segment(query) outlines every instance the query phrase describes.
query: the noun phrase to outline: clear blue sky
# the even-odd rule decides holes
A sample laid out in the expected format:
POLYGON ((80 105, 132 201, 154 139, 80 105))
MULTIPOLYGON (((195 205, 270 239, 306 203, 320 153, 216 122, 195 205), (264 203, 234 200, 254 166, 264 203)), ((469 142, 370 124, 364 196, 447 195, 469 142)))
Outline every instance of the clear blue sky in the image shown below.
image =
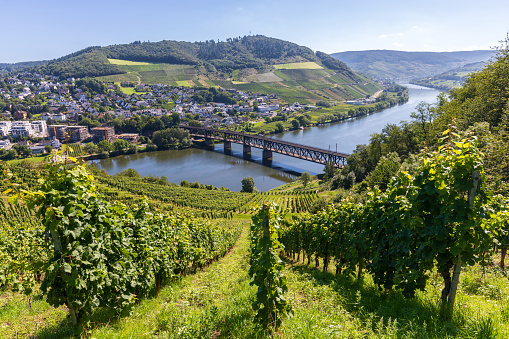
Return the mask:
POLYGON ((224 40, 229 37, 260 34, 286 40, 329 53, 354 50, 387 49, 410 51, 448 51, 486 49, 499 44, 509 32, 509 0, 422 0, 418 1, 382 0, 346 1, 342 0, 288 1, 270 0, 229 0, 225 1, 201 0, 162 1, 104 0, 75 1, 71 0, 0 0, 0 62, 14 62, 57 58, 89 46, 128 43, 137 40, 145 41, 178 40, 185 41, 224 40))

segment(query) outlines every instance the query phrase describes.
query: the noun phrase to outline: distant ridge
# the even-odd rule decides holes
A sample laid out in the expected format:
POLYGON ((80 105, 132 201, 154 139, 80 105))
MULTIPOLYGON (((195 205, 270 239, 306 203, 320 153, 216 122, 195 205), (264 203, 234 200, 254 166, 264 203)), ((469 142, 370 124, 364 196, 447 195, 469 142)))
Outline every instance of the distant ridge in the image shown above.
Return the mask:
POLYGON ((378 78, 401 79, 421 78, 441 73, 473 63, 487 61, 493 56, 495 52, 491 50, 461 51, 453 52, 410 52, 390 50, 367 50, 365 51, 354 51, 335 53, 331 54, 331 56, 345 63, 354 70, 365 73, 378 78))
POLYGON ((13 63, 0 63, 0 74, 4 74, 21 70, 30 67, 40 66, 46 64, 50 61, 46 60, 42 60, 44 61, 32 61, 13 63))
POLYGON ((232 38, 225 41, 186 42, 165 40, 158 42, 144 42, 138 41, 128 44, 113 45, 104 47, 95 46, 87 48, 51 61, 34 69, 39 72, 59 76, 63 78, 70 77, 101 76, 119 74, 126 72, 121 68, 108 62, 108 59, 118 59, 136 62, 163 63, 180 65, 203 66, 210 72, 216 71, 230 73, 237 69, 252 68, 261 70, 275 64, 312 61, 327 63, 327 68, 353 73, 344 63, 340 62, 321 52, 316 54, 309 48, 286 41, 268 37, 257 35, 232 38))

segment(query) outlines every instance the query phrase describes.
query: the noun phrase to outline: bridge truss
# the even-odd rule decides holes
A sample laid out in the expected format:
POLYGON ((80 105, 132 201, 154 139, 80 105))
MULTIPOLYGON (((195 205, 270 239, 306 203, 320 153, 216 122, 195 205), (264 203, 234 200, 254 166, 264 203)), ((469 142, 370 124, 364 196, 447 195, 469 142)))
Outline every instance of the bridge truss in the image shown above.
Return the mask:
POLYGON ((178 126, 181 128, 187 129, 192 137, 201 137, 210 140, 216 139, 225 142, 225 149, 227 144, 232 142, 244 145, 244 153, 248 152, 246 147, 252 147, 264 149, 264 158, 269 157, 265 155, 273 152, 321 164, 325 164, 331 161, 335 167, 342 168, 345 164, 346 159, 349 155, 347 154, 289 142, 284 141, 257 135, 251 135, 239 132, 224 130, 220 130, 204 127, 178 126))

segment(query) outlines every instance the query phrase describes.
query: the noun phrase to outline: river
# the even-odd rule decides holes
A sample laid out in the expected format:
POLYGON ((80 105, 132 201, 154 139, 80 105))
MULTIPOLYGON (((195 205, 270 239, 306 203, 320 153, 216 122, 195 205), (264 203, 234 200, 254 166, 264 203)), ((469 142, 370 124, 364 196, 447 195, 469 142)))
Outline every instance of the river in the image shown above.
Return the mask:
MULTIPOLYGON (((271 167, 262 165, 261 154, 262 150, 253 147, 251 160, 243 160, 242 155, 242 145, 232 144, 232 156, 223 154, 223 144, 216 144, 214 152, 201 149, 169 150, 128 155, 93 161, 100 169, 104 169, 110 174, 115 174, 127 168, 133 168, 143 176, 166 176, 170 182, 179 183, 183 180, 191 182, 197 181, 219 187, 223 186, 238 192, 241 188, 241 180, 245 177, 253 177, 256 187, 261 191, 265 191, 296 179, 300 173, 307 171, 312 174, 323 173, 323 165, 274 153, 271 167)), ((398 124, 402 121, 408 120, 418 103, 422 101, 434 103, 440 91, 410 84, 402 84, 409 88, 409 101, 405 104, 386 109, 380 112, 363 117, 341 122, 319 126, 272 136, 273 138, 326 149, 337 150, 344 153, 352 153, 358 144, 368 143, 371 134, 380 132, 386 124, 398 124)))

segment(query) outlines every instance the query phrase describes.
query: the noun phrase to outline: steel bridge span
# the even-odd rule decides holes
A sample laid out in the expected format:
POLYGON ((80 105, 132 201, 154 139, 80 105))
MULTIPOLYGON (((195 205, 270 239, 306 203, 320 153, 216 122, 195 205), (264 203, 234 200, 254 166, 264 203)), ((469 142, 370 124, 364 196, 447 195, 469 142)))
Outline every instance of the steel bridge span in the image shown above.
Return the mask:
POLYGON ((346 159, 350 154, 341 153, 309 146, 279 140, 257 135, 253 135, 226 130, 220 130, 202 127, 195 127, 182 125, 178 127, 188 130, 191 136, 204 138, 207 146, 213 146, 214 140, 219 140, 223 142, 225 151, 231 151, 231 143, 243 144, 243 152, 245 156, 250 156, 251 152, 251 147, 259 148, 263 150, 262 154, 263 160, 272 160, 272 154, 273 152, 305 160, 317 163, 324 164, 331 161, 335 167, 342 168, 345 164, 346 159))

